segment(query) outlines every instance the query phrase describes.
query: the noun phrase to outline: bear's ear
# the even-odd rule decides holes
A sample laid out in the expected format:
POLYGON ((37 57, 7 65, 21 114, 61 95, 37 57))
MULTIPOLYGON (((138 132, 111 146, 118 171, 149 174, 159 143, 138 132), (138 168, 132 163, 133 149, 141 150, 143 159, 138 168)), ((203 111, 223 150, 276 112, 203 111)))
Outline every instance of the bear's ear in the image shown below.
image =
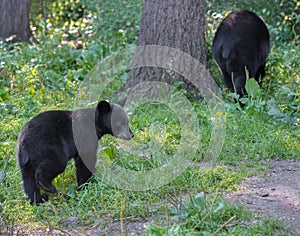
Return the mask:
POLYGON ((122 98, 115 102, 117 104, 121 106, 122 108, 124 106, 127 100, 127 96, 123 98, 122 98))
POLYGON ((110 105, 107 101, 103 100, 104 101, 100 101, 97 106, 97 110, 101 112, 106 112, 108 113, 111 109, 110 105))

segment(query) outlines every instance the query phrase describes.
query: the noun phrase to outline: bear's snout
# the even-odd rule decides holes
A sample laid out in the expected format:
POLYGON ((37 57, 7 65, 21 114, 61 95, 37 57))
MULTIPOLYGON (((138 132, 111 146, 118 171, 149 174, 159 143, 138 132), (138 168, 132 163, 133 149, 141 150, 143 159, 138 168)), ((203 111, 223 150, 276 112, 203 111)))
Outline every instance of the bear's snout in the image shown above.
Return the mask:
POLYGON ((129 131, 127 131, 123 132, 125 131, 119 133, 119 134, 113 136, 117 136, 115 137, 126 140, 129 140, 134 137, 134 135, 130 129, 127 130, 129 131))

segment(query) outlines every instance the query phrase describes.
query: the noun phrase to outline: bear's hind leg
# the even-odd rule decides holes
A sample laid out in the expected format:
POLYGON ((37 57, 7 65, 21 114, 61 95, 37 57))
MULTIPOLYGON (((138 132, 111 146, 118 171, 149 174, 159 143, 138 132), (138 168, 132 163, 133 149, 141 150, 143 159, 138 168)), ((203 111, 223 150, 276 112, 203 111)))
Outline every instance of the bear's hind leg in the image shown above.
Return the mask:
POLYGON ((262 79, 265 75, 265 63, 259 67, 254 77, 255 79, 259 84, 261 86, 262 83, 261 82, 262 79))
POLYGON ((222 71, 223 79, 225 85, 229 92, 233 92, 235 91, 234 88, 232 76, 228 74, 227 73, 226 71, 222 71))
POLYGON ((23 182, 24 190, 28 199, 29 199, 31 204, 36 203, 40 203, 45 201, 46 199, 42 197, 40 193, 40 189, 36 186, 35 179, 35 174, 33 170, 28 170, 24 169, 21 171, 23 182))
POLYGON ((240 97, 243 97, 246 93, 245 87, 246 81, 246 76, 245 72, 236 72, 234 75, 234 88, 236 93, 240 95, 240 97))
POLYGON ((50 193, 55 193, 57 192, 56 188, 52 185, 52 181, 56 176, 53 178, 52 178, 48 175, 42 173, 45 171, 44 169, 39 167, 36 172, 35 177, 36 175, 36 184, 39 188, 44 190, 50 193))
POLYGON ((39 188, 51 193, 55 193, 57 192, 56 188, 52 185, 52 181, 54 178, 65 170, 67 164, 67 160, 62 159, 64 158, 58 159, 57 156, 53 156, 53 158, 50 158, 42 161, 38 166, 35 173, 35 178, 36 184, 39 188))

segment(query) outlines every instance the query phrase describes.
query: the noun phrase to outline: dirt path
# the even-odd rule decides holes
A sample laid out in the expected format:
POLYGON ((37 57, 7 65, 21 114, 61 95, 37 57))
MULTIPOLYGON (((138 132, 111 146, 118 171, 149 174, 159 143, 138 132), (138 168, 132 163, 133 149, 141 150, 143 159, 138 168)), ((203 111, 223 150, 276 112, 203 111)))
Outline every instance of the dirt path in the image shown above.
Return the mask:
POLYGON ((244 206, 248 209, 256 213, 258 213, 262 216, 282 221, 295 232, 300 233, 300 161, 290 160, 281 160, 275 161, 271 161, 272 167, 263 174, 261 175, 251 177, 241 184, 239 190, 233 193, 227 194, 225 197, 228 201, 234 204, 240 204, 244 206))

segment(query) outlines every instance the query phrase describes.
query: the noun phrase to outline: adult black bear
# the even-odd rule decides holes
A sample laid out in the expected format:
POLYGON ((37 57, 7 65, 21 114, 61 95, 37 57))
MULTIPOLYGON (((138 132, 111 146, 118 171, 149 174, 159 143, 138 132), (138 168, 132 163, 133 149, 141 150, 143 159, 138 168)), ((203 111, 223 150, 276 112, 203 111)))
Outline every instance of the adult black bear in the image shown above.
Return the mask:
POLYGON ((213 55, 222 72, 225 85, 230 91, 235 92, 242 96, 245 94, 245 86, 247 77, 245 69, 247 69, 249 73, 249 77, 254 77, 259 83, 260 77, 264 77, 266 60, 270 50, 270 42, 268 30, 263 20, 256 14, 247 10, 243 10, 230 13, 220 24, 214 36, 212 48, 213 55))
POLYGON ((40 188, 51 193, 56 193, 56 188, 52 185, 52 181, 56 176, 64 171, 68 161, 73 157, 75 161, 77 182, 79 186, 86 182, 92 175, 94 166, 93 165, 96 161, 96 156, 98 141, 104 134, 110 134, 119 138, 128 140, 132 138, 133 134, 128 125, 128 119, 122 107, 117 104, 110 104, 105 101, 100 101, 96 108, 82 109, 71 111, 47 111, 40 114, 35 117, 26 124, 20 134, 17 146, 17 156, 22 175, 24 190, 31 203, 39 203, 45 201, 47 197, 40 196, 40 188))

